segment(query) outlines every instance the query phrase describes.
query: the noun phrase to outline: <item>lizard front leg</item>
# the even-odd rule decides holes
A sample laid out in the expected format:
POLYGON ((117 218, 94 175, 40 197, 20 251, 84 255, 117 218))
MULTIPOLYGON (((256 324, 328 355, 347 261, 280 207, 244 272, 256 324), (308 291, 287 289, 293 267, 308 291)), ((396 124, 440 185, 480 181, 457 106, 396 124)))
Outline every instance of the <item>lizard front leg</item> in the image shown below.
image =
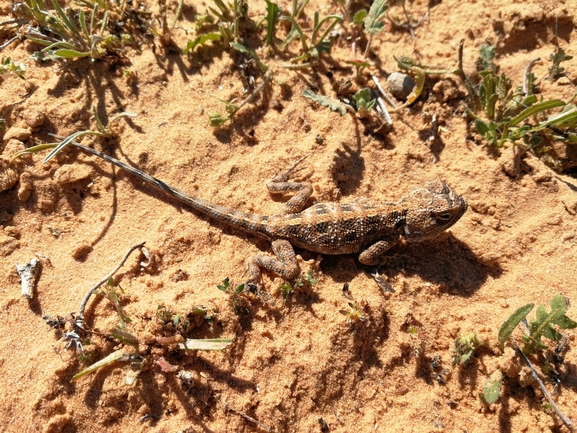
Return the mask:
POLYGON ((399 242, 400 238, 397 234, 396 236, 389 239, 383 239, 374 243, 360 253, 359 258, 359 262, 365 265, 377 265, 379 261, 380 256, 388 250, 399 242))
POLYGON ((304 156, 295 163, 285 172, 272 178, 266 185, 269 193, 274 194, 290 192, 296 192, 296 194, 284 204, 283 210, 281 212, 282 215, 297 213, 303 210, 309 197, 311 196, 313 190, 312 185, 302 182, 291 181, 291 179, 295 177, 295 174, 302 170, 305 167, 296 167, 308 156, 304 156))
POLYGON ((300 270, 293 247, 290 242, 284 239, 272 240, 272 249, 277 259, 272 257, 259 255, 251 257, 248 261, 249 279, 247 284, 259 284, 261 280, 261 268, 271 271, 281 276, 287 280, 292 280, 299 275, 300 270))

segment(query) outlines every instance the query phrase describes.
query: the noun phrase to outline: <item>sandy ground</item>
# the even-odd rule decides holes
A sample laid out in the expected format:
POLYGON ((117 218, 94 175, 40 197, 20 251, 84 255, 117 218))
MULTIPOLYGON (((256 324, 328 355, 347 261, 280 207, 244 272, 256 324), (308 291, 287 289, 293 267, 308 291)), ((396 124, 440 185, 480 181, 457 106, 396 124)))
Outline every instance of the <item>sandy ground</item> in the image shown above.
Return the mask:
MULTIPOLYGON (((157 37, 125 51, 125 62, 79 60, 38 63, 29 58, 38 45, 15 41, 0 54, 28 64, 25 81, 7 73, 0 80, 0 115, 5 121, 2 157, 7 160, 19 149, 50 140, 49 131, 63 136, 94 127, 91 105, 106 119, 125 110, 138 116, 116 122, 115 139, 86 138, 81 141, 111 154, 183 190, 234 209, 265 214, 277 213, 283 204, 266 193, 265 181, 305 154, 314 192, 310 203, 365 198, 393 202, 430 179, 443 179, 468 200, 469 209, 457 224, 434 240, 394 247, 380 272, 395 291, 386 294, 354 256, 322 256, 298 250, 302 271, 312 270, 318 282, 282 301, 281 278, 265 273, 263 284, 268 296, 243 295, 236 304, 215 286, 228 277, 235 283, 243 282, 246 258, 259 253, 271 254, 269 243, 194 215, 183 206, 96 158, 70 148, 45 165, 41 163, 45 153, 23 158, 14 167, 19 182, 0 194, 0 400, 0 430, 10 432, 149 432, 354 432, 525 432, 568 431, 557 417, 546 412, 540 390, 508 377, 498 403, 487 407, 478 398, 487 377, 506 362, 496 341, 500 324, 517 308, 527 303, 546 304, 558 292, 576 303, 577 182, 574 176, 554 172, 537 157, 527 154, 511 177, 512 146, 500 155, 483 145, 461 114, 466 93, 457 76, 441 76, 427 80, 425 94, 409 108, 393 114, 393 127, 382 126, 377 116, 365 120, 348 113, 343 117, 300 96, 306 88, 336 98, 335 88, 352 78, 350 43, 344 37, 335 39, 332 54, 313 69, 293 71, 274 66, 283 60, 266 50, 258 51, 265 62, 273 66, 274 78, 258 99, 221 128, 209 127, 208 114, 225 111, 220 100, 242 99, 245 80, 234 53, 218 48, 203 48, 190 58, 163 48, 157 37), (124 384, 128 364, 118 362, 71 383, 71 377, 118 348, 133 354, 135 349, 95 334, 85 338, 85 354, 66 349, 61 332, 50 329, 42 317, 74 314, 87 290, 114 267, 132 245, 145 241, 153 262, 145 268, 140 253, 133 254, 115 276, 123 310, 132 320, 125 329, 137 338, 144 369, 132 387, 124 384), (155 337, 175 335, 174 327, 159 320, 158 307, 190 319, 187 338, 233 338, 233 344, 226 351, 185 353, 159 344, 155 337), (33 301, 22 298, 15 265, 38 258, 43 266, 33 301), (485 342, 469 365, 452 367, 454 340, 468 330, 485 342), (347 283, 352 300, 367 303, 365 322, 349 324, 342 313, 352 301, 342 293, 347 283), (185 382, 156 364, 161 356, 191 378, 185 382), (425 144, 435 115, 441 128, 434 143, 425 144), (200 306, 208 313, 205 319, 192 313, 200 306)), ((388 26, 373 40, 370 72, 385 80, 397 67, 393 56, 411 56, 425 63, 450 68, 456 64, 459 40, 465 39, 464 64, 467 75, 475 77, 480 44, 496 45, 498 66, 518 84, 530 60, 542 58, 532 69, 538 77, 546 73, 555 38, 568 54, 576 55, 574 30, 577 5, 572 1, 475 1, 441 0, 408 2, 408 10, 416 17, 431 13, 414 34, 388 26)), ((561 385, 555 399, 565 414, 577 423, 577 355, 574 330, 569 330, 569 349, 560 370, 561 385)), ((89 302, 85 325, 104 334, 120 322, 113 304, 99 294, 89 302)), ((554 83, 543 82, 541 92, 548 97, 567 100, 574 92, 577 60, 564 63, 569 75, 554 83)), ((188 6, 173 35, 181 49, 191 37, 193 10, 188 6)), ((305 15, 339 13, 333 2, 308 4, 305 15)), ((248 14, 257 22, 262 16, 263 4, 253 1, 248 14)), ((0 22, 9 17, 10 2, 0 2, 0 22)), ((402 9, 395 5, 390 15, 402 17, 402 9)))

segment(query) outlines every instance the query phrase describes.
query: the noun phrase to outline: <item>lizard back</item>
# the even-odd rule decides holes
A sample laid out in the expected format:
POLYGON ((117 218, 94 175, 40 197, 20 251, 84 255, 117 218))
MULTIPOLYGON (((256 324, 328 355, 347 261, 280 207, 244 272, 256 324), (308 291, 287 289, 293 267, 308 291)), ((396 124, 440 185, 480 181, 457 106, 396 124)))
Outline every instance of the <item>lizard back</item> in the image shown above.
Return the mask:
POLYGON ((400 225, 404 218, 403 212, 394 204, 374 204, 367 201, 344 203, 322 203, 314 205, 299 213, 283 215, 276 215, 268 217, 266 223, 266 230, 271 238, 283 238, 288 240, 294 245, 307 250, 324 254, 334 255, 354 253, 360 252, 365 246, 379 239, 393 237, 399 237, 401 233, 400 225))

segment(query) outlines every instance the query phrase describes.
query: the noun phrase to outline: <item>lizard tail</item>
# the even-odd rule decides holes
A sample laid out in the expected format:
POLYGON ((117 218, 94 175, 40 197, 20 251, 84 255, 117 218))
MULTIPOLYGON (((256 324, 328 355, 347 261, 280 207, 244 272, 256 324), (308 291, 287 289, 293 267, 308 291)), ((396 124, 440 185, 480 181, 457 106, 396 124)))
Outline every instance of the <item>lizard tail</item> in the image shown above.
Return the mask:
POLYGON ((76 142, 72 140, 71 144, 85 152, 91 154, 109 162, 123 170, 139 178, 170 196, 187 205, 198 213, 212 218, 219 222, 222 222, 232 227, 267 238, 266 231, 267 227, 266 224, 267 217, 256 214, 245 213, 222 206, 214 204, 206 200, 191 195, 172 187, 160 180, 112 157, 96 150, 76 142))

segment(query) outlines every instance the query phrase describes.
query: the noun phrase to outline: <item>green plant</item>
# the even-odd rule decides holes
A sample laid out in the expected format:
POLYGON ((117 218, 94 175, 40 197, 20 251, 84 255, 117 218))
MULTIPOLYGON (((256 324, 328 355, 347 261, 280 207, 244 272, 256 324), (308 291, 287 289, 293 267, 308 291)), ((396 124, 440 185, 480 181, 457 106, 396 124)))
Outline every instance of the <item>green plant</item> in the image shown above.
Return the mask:
POLYGON ((358 113, 361 118, 368 116, 368 112, 375 106, 376 100, 371 97, 370 89, 365 88, 355 93, 352 97, 352 101, 354 106, 358 113))
MULTIPOLYGON (((555 331, 554 324, 560 329, 572 329, 577 327, 577 322, 571 319, 566 316, 567 306, 567 301, 562 295, 556 294, 550 302, 550 312, 543 304, 537 307, 535 319, 529 321, 528 334, 522 336, 524 345, 522 350, 526 355, 547 349, 548 346, 541 339, 546 338, 553 341, 560 341, 562 336, 559 332, 555 331)), ((533 308, 535 304, 527 304, 519 309, 504 322, 499 331, 498 339, 501 347, 507 341, 518 324, 522 322, 533 308)))
POLYGON ((310 287, 318 282, 318 280, 314 278, 313 270, 309 270, 305 275, 301 275, 291 282, 286 282, 280 286, 281 293, 284 300, 285 300, 296 291, 306 287, 310 287))
POLYGON ((110 277, 107 282, 105 287, 94 293, 100 294, 110 301, 116 309, 120 319, 121 324, 124 325, 133 322, 126 314, 122 309, 119 301, 118 290, 119 288, 122 292, 122 288, 119 285, 117 289, 114 285, 112 276, 110 277))
MULTIPOLYGON (((535 318, 530 320, 527 325, 526 316, 535 308, 533 303, 525 305, 517 309, 501 326, 498 333, 499 344, 502 350, 506 342, 510 342, 523 362, 529 367, 533 378, 547 399, 551 407, 568 426, 572 423, 561 412, 552 399, 529 357, 535 357, 541 366, 542 373, 547 374, 553 370, 545 356, 550 347, 541 339, 545 339, 560 343, 564 338, 558 329, 570 329, 577 328, 577 322, 566 316, 568 302, 562 295, 556 294, 549 303, 550 311, 545 305, 539 305, 536 311, 535 318), (520 323, 525 323, 526 332, 522 336, 523 346, 522 349, 511 335, 520 323)), ((490 405, 498 400, 503 379, 503 371, 497 370, 486 381, 480 398, 490 405)))
POLYGON ((192 53, 197 46, 202 46, 210 42, 215 42, 220 41, 226 49, 229 47, 230 42, 242 43, 241 32, 243 24, 250 22, 247 17, 248 6, 244 0, 234 0, 232 4, 221 0, 212 0, 215 7, 208 7, 208 14, 198 16, 195 25, 197 36, 193 39, 189 41, 183 51, 184 54, 192 53), (215 25, 218 30, 213 30, 215 25))
MULTIPOLYGON (((89 57, 93 60, 101 58, 108 54, 116 54, 125 45, 132 42, 132 37, 128 32, 118 35, 111 33, 108 29, 110 16, 109 3, 101 1, 79 1, 77 9, 61 7, 57 0, 51 0, 54 11, 48 10, 44 5, 43 0, 26 0, 25 4, 20 2, 14 10, 16 17, 22 20, 28 20, 31 24, 24 33, 26 38, 46 47, 33 56, 36 60, 89 57)), ((114 12, 122 16, 124 9, 114 9, 114 12)))
POLYGON ((550 58, 552 63, 548 70, 548 74, 547 78, 551 81, 553 81, 565 74, 565 68, 560 66, 561 62, 571 60, 573 56, 566 55, 563 49, 557 46, 554 53, 550 54, 549 58, 550 58))
POLYGON ((475 350, 480 344, 479 340, 474 332, 466 332, 458 337, 455 342, 455 347, 453 357, 453 366, 458 364, 465 365, 473 358, 475 350))
POLYGON ((375 0, 372 4, 367 14, 365 16, 362 12, 360 15, 355 15, 355 20, 358 22, 363 16, 364 30, 368 37, 368 41, 365 49, 364 56, 366 58, 368 54, 373 37, 384 29, 383 19, 388 8, 386 4, 387 0, 375 0))
MULTIPOLYGON (((507 142, 511 142, 522 147, 527 150, 535 149, 540 153, 546 153, 550 148, 545 145, 546 140, 556 140, 571 143, 577 143, 577 136, 574 130, 577 120, 577 108, 571 103, 575 95, 567 102, 558 99, 540 100, 533 93, 534 75, 530 73, 529 68, 526 72, 525 86, 513 87, 512 81, 504 74, 498 75, 492 61, 494 53, 486 46, 482 46, 481 63, 486 69, 480 72, 482 79, 477 91, 471 96, 470 106, 467 107, 467 113, 472 120, 477 131, 489 145, 498 148, 503 147, 507 142), (549 114, 550 110, 562 108, 555 113, 549 114)), ((552 55, 553 63, 550 73, 554 75, 560 73, 559 63, 568 57, 559 51, 556 55, 552 55)))
POLYGON ((346 317, 346 322, 351 325, 358 322, 368 322, 368 312, 370 308, 369 304, 366 300, 348 302, 349 310, 342 309, 338 311, 346 317))
POLYGON ((323 95, 318 95, 310 90, 306 89, 302 91, 302 96, 315 102, 319 103, 320 105, 328 107, 332 111, 336 111, 343 117, 346 113, 347 109, 347 105, 336 99, 331 98, 323 95))
POLYGON ((26 72, 27 66, 20 62, 13 62, 8 56, 0 65, 0 75, 1 75, 7 72, 10 72, 18 76, 19 78, 24 79, 24 73, 26 72))
POLYGON ((272 46, 274 42, 277 24, 278 24, 281 10, 279 6, 275 3, 269 0, 265 0, 267 5, 266 8, 266 16, 264 19, 267 23, 266 30, 266 34, 265 41, 267 45, 272 46))
POLYGON ((298 22, 298 18, 303 11, 305 5, 309 2, 307 0, 298 7, 297 0, 293 0, 292 14, 280 16, 278 20, 291 22, 292 27, 282 45, 284 47, 298 36, 300 40, 302 48, 300 55, 290 60, 291 65, 283 65, 283 67, 291 69, 298 69, 310 67, 319 57, 323 53, 329 53, 330 49, 330 41, 328 38, 329 33, 338 23, 342 22, 343 18, 337 15, 329 15, 321 19, 319 14, 316 10, 313 17, 312 35, 308 38, 305 32, 298 22))
POLYGON ((481 45, 479 49, 480 51, 480 60, 479 65, 480 63, 481 70, 487 71, 491 71, 496 72, 498 67, 494 64, 495 53, 496 55, 495 48, 496 47, 486 43, 481 45))
POLYGON ((94 106, 93 107, 94 118, 97 125, 97 131, 88 130, 78 131, 63 139, 58 143, 49 143, 37 145, 16 153, 12 159, 16 159, 25 154, 34 153, 49 149, 53 149, 45 158, 43 161, 45 163, 52 159, 58 153, 74 141, 83 136, 92 135, 107 138, 113 137, 115 133, 112 127, 112 124, 119 119, 123 117, 135 117, 136 114, 128 112, 123 112, 115 115, 110 118, 108 125, 105 126, 102 122, 94 106))
POLYGON ((272 71, 268 70, 265 75, 263 80, 253 91, 250 95, 246 97, 243 101, 236 105, 234 99, 229 102, 220 100, 225 104, 225 108, 227 115, 223 115, 219 113, 214 113, 209 115, 209 122, 211 126, 215 127, 219 127, 228 121, 232 119, 237 112, 244 106, 255 99, 257 95, 261 92, 267 83, 271 80, 272 76, 272 71))
POLYGON ((240 295, 245 291, 245 283, 240 284, 233 288, 230 282, 229 277, 226 277, 221 284, 217 285, 217 288, 230 296, 232 306, 236 309, 237 308, 240 295))

